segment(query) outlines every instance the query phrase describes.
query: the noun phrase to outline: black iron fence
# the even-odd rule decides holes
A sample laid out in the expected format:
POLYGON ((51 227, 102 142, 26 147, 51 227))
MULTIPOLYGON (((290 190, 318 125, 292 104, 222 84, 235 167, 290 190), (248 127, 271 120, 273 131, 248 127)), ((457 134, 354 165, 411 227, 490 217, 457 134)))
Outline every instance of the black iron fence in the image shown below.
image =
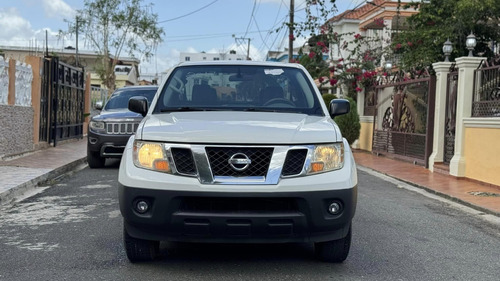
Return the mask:
POLYGON ((500 65, 496 65, 490 66, 485 62, 481 68, 475 70, 474 77, 474 89, 472 113, 472 117, 500 117, 500 65))
POLYGON ((80 68, 76 68, 67 64, 60 62, 57 57, 53 57, 44 59, 44 70, 42 82, 40 130, 40 140, 55 144, 56 146, 57 141, 75 138, 81 138, 83 135, 84 111, 84 100, 85 92, 84 87, 85 83, 84 78, 84 70, 80 68))

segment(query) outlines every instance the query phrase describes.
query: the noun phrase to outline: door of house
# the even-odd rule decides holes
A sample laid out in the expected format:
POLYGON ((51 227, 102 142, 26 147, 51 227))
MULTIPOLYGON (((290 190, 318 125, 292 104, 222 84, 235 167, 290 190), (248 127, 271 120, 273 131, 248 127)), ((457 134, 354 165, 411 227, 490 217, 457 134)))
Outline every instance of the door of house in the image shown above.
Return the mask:
POLYGON ((384 84, 377 86, 376 103, 376 109, 374 121, 373 140, 373 144, 372 151, 377 153, 386 154, 393 157, 413 162, 427 167, 428 163, 428 158, 432 151, 432 140, 433 134, 434 112, 435 76, 428 76, 428 77, 411 80, 405 79, 395 79, 384 84))

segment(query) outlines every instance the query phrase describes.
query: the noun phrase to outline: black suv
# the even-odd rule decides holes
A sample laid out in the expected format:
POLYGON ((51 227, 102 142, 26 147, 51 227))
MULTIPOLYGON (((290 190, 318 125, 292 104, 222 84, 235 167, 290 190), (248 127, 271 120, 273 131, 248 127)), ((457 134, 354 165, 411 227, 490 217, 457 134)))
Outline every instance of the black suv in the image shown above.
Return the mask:
POLYGON ((99 168, 105 166, 105 158, 121 158, 126 144, 129 138, 136 130, 143 117, 141 114, 135 113, 128 110, 128 102, 131 97, 141 96, 146 97, 150 104, 158 88, 157 86, 129 86, 115 90, 115 91, 102 109, 102 106, 96 105, 96 109, 102 110, 99 115, 92 117, 89 123, 87 153, 87 160, 90 168, 99 168))

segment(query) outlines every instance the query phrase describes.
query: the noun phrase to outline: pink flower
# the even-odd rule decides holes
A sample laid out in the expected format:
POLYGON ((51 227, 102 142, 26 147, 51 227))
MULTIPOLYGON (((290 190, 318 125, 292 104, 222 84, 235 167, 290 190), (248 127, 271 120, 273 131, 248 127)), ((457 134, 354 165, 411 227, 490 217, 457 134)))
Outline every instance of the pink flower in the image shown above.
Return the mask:
POLYGON ((342 69, 343 67, 343 65, 341 64, 337 64, 337 68, 342 69))
POLYGON ((337 84, 338 81, 335 79, 333 78, 329 80, 331 86, 332 85, 333 86, 337 84))
POLYGON ((335 68, 334 67, 330 67, 329 70, 329 72, 333 73, 334 71, 335 73, 335 68))
POLYGON ((402 46, 399 42, 395 47, 396 50, 399 50, 402 46))
POLYGON ((340 62, 344 61, 343 60, 343 58, 341 58, 337 61, 340 62))
POLYGON ((294 41, 295 39, 294 35, 292 34, 290 34, 289 37, 290 40, 294 41))
POLYGON ((361 37, 362 36, 358 33, 359 34, 355 34, 354 37, 356 39, 360 39, 361 37))
POLYGON ((408 40, 407 45, 411 47, 413 44, 413 43, 409 41, 408 40))
POLYGON ((388 75, 387 71, 386 73, 385 71, 383 74, 384 77, 387 77, 388 75))
POLYGON ((355 90, 358 92, 360 92, 364 89, 358 87, 357 86, 355 90))
POLYGON ((323 77, 319 77, 318 80, 320 83, 323 83, 324 79, 323 77))
POLYGON ((320 41, 318 41, 317 44, 317 46, 325 47, 326 46, 325 43, 324 43, 320 41))
POLYGON ((313 58, 316 56, 316 53, 312 51, 311 51, 308 56, 312 59, 313 58))

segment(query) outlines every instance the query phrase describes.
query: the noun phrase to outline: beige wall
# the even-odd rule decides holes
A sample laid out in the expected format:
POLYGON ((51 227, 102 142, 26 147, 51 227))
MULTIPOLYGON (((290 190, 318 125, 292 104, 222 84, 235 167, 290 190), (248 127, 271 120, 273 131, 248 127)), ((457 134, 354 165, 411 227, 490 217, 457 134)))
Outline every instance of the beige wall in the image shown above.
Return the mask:
POLYGON ((32 107, 34 112, 33 123, 33 142, 36 147, 39 143, 39 139, 40 117, 40 110, 41 88, 41 79, 40 70, 43 66, 41 57, 29 56, 25 58, 26 63, 31 65, 33 72, 33 76, 31 92, 32 96, 32 107))
POLYGON ((360 117, 360 121, 361 127, 360 132, 360 136, 358 140, 358 148, 362 150, 371 151, 372 151, 373 129, 373 121, 367 119, 370 119, 370 117, 360 117))
POLYGON ((500 128, 475 128, 469 127, 465 129, 465 134, 464 151, 466 162, 465 177, 484 182, 500 186, 500 128))

